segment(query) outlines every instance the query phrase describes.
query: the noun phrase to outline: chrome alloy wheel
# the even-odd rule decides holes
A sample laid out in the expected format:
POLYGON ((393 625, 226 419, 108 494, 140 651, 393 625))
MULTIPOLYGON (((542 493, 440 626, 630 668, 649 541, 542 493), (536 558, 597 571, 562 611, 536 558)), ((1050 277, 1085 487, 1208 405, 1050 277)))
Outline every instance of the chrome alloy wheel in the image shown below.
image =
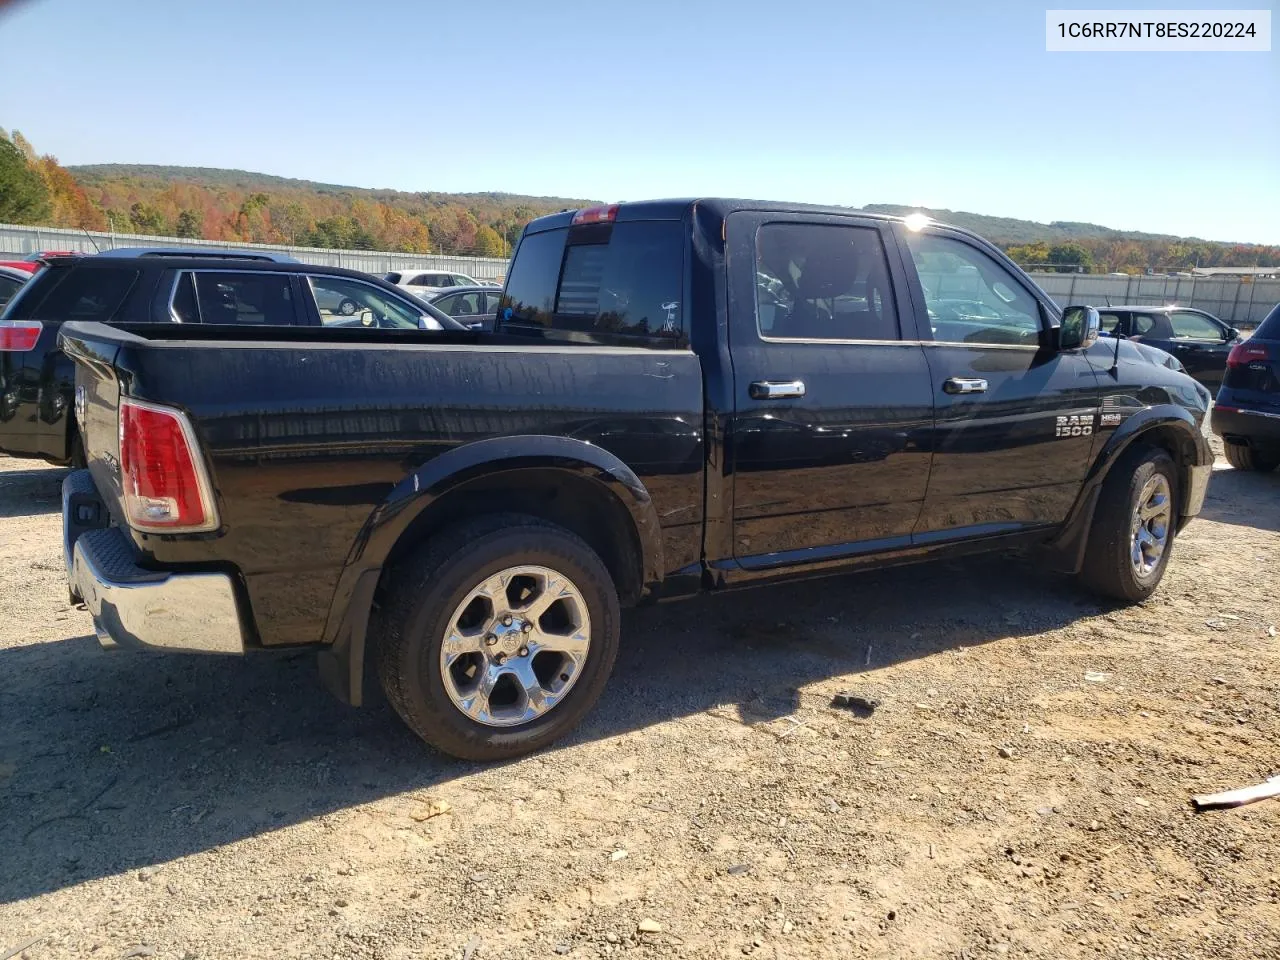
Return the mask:
POLYGON ((545 566, 524 565, 507 568, 484 580, 467 595, 453 612, 441 649, 440 668, 446 692, 456 707, 472 720, 489 727, 507 727, 527 723, 547 713, 563 700, 583 671, 590 645, 590 621, 586 600, 569 578, 545 566))
POLYGON ((1173 517, 1171 490, 1167 477, 1160 473, 1155 473, 1144 484, 1133 511, 1131 527, 1131 561, 1134 571, 1141 577, 1149 577, 1159 564, 1167 547, 1173 517))

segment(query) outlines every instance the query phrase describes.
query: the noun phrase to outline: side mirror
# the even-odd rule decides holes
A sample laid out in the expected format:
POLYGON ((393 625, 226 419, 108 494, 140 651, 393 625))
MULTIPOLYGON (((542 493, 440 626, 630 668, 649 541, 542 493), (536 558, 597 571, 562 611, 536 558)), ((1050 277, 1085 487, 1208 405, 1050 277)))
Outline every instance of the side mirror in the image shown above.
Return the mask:
POLYGON ((1099 312, 1093 306, 1069 306, 1063 312, 1058 341, 1059 351, 1086 349, 1094 345, 1099 338, 1101 323, 1099 312))
POLYGON ((1238 328, 1230 327, 1225 336, 1226 342, 1233 342, 1240 339, 1241 334, 1238 328))

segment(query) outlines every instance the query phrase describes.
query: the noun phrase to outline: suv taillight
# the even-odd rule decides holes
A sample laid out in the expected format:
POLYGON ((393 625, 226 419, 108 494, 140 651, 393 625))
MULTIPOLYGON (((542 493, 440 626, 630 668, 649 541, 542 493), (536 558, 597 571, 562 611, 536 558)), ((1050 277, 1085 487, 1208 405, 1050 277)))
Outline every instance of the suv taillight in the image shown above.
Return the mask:
POLYGON ((0 352, 27 352, 34 348, 42 330, 42 323, 38 321, 0 321, 0 352))
POLYGON ((210 484, 202 463, 191 425, 183 413, 167 407, 121 398, 119 413, 120 464, 124 511, 131 527, 143 531, 186 533, 216 529, 219 524, 210 484))
POLYGON ((1253 362, 1261 361, 1266 362, 1269 358, 1269 351, 1265 345, 1245 341, 1234 345, 1229 353, 1227 362, 1229 366, 1243 366, 1253 362))

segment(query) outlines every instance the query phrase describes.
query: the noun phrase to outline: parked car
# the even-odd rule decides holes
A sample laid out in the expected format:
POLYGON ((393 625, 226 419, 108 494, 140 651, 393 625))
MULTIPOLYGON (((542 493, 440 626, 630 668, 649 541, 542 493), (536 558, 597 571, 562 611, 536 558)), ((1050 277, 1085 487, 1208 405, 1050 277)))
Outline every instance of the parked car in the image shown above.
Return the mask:
POLYGON ((255 251, 146 249, 110 251, 99 255, 51 258, 47 267, 20 289, 0 318, 0 453, 45 459, 55 463, 81 462, 83 449, 70 413, 74 384, 74 367, 57 346, 58 331, 65 320, 87 320, 111 323, 155 323, 372 327, 387 329, 464 329, 447 315, 391 285, 355 271, 307 265, 276 254, 255 251))
POLYGON ((1235 469, 1265 472, 1275 470, 1280 464, 1280 304, 1276 304, 1250 338, 1235 345, 1230 352, 1225 377, 1211 415, 1211 430, 1223 439, 1225 456, 1235 469))
POLYGON ((527 225, 513 259, 494 334, 372 330, 348 344, 318 328, 253 332, 159 324, 122 329, 77 321, 62 328, 62 345, 77 362, 76 406, 90 466, 64 481, 64 519, 69 581, 107 645, 230 652, 310 644, 320 650, 321 676, 347 702, 360 703, 367 655, 393 707, 416 733, 445 752, 481 761, 509 757, 546 745, 574 726, 602 692, 619 646, 619 607, 653 599, 903 561, 1027 547, 1100 594, 1133 603, 1152 595, 1164 574, 1176 533, 1201 510, 1213 459, 1201 427, 1211 395, 1193 380, 1154 361, 1135 343, 1097 341, 1098 313, 1085 305, 1062 311, 1000 249, 965 231, 849 211, 741 201, 701 200, 634 203, 547 216, 527 225), (965 268, 970 295, 1001 315, 931 319, 929 289, 965 268), (761 273, 778 284, 770 330, 761 327, 761 273))
POLYGON ((26 271, 0 265, 0 308, 1 310, 23 285, 31 279, 32 274, 26 271))
POLYGON ((427 298, 429 303, 473 329, 485 327, 492 328, 502 295, 502 289, 497 287, 478 285, 471 287, 450 288, 431 295, 427 298))
POLYGON ((39 270, 41 263, 27 260, 0 260, 0 266, 7 269, 20 271, 29 275, 33 274, 39 270))
POLYGON ((1189 375, 1214 390, 1221 385, 1227 366, 1227 359, 1234 345, 1240 342, 1240 332, 1211 314, 1197 309, 1173 306, 1109 306, 1099 310, 1104 335, 1125 337, 1159 348, 1175 356, 1182 364, 1189 375))
POLYGON ((479 285, 475 279, 459 273, 439 271, 395 271, 387 273, 384 278, 388 282, 396 285, 421 298, 448 288, 479 285))

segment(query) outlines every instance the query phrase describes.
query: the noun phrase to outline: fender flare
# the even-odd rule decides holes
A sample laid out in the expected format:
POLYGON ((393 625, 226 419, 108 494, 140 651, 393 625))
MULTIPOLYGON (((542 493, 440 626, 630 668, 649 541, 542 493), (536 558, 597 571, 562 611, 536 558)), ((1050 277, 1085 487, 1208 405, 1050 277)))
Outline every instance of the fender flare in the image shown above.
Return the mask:
POLYGON ((441 498, 473 480, 509 471, 534 468, 561 470, 602 484, 628 513, 639 544, 642 584, 656 584, 663 578, 663 552, 659 520, 649 492, 637 475, 615 455, 594 444, 566 437, 530 435, 487 439, 464 444, 437 456, 408 474, 370 514, 349 552, 332 599, 322 641, 328 646, 321 654, 321 678, 339 700, 358 707, 362 700, 364 647, 375 591, 384 565, 395 544, 417 518, 441 498))
MULTIPOLYGON (((1193 465, 1212 465, 1213 455, 1207 440, 1189 412, 1177 404, 1159 404, 1144 408, 1127 418, 1110 436, 1095 458, 1083 482, 1082 488, 1059 535, 1049 544, 1050 550, 1060 558, 1059 567, 1067 572, 1077 573, 1081 568, 1094 513, 1102 487, 1112 468, 1122 455, 1144 436, 1159 428, 1173 427, 1181 433, 1195 452, 1193 465)), ((1179 493, 1184 499, 1188 494, 1185 482, 1179 493)))

